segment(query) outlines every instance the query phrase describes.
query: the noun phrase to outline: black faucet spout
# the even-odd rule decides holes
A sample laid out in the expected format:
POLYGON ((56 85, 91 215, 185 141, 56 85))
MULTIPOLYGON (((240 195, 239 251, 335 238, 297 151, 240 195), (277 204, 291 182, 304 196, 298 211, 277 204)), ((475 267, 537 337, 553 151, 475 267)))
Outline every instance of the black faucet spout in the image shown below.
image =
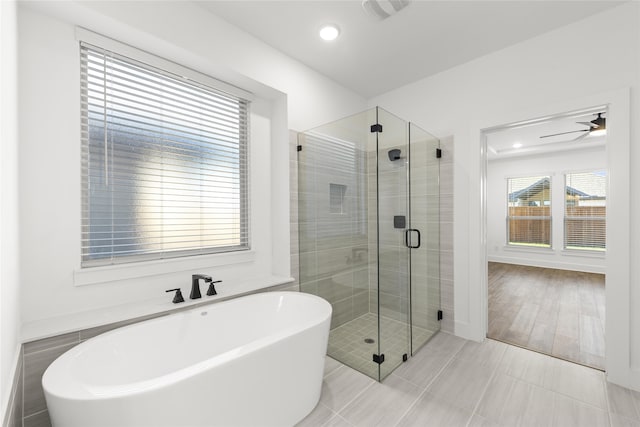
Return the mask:
POLYGON ((192 276, 192 287, 190 295, 190 299, 198 299, 202 297, 201 294, 199 284, 199 280, 201 279, 208 283, 212 282, 212 278, 210 276, 206 275, 199 274, 195 274, 193 275, 192 276))

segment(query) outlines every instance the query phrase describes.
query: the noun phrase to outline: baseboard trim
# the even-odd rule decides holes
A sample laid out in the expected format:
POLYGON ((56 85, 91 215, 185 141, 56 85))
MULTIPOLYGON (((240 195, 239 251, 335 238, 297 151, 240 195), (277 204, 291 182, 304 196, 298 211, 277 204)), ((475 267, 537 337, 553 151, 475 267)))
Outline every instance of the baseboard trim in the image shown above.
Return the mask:
POLYGON ((474 326, 467 322, 463 322, 455 321, 454 332, 455 335, 461 338, 478 342, 482 342, 486 337, 479 328, 474 326))
POLYGON ((611 383, 630 389, 640 392, 640 371, 631 368, 627 369, 617 369, 607 369, 606 376, 606 380, 611 383))

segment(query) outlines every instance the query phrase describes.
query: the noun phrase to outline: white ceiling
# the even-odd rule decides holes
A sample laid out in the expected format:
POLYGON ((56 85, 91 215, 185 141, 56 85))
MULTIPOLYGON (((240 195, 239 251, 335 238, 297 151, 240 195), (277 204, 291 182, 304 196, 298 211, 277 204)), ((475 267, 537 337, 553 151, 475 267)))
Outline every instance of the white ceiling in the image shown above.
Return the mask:
MULTIPOLYGON (((601 147, 605 144, 606 136, 595 136, 589 133, 587 136, 576 141, 575 139, 581 136, 585 133, 573 131, 586 130, 590 127, 578 122, 590 122, 598 116, 593 111, 541 121, 531 124, 505 129, 487 134, 487 140, 488 156, 489 160, 495 160, 512 157, 546 154, 553 152, 561 151, 587 149, 595 147, 601 147), (540 136, 564 132, 575 132, 567 134, 544 138, 540 136), (523 145, 517 149, 512 146, 518 142, 523 145)), ((604 108, 597 111, 605 112, 604 108)), ((606 118, 606 113, 602 116, 606 118)))
POLYGON ((326 1, 320 0, 273 1, 269 0, 219 1, 206 0, 197 2, 210 11, 258 38, 268 44, 367 98, 372 97, 479 57, 618 5, 621 1, 554 1, 546 0, 524 1, 505 0, 497 1, 437 1, 415 0, 395 15, 382 21, 377 21, 366 15, 361 6, 361 0, 326 1), (324 23, 336 23, 341 29, 341 36, 335 42, 325 42, 318 37, 318 30, 324 23))

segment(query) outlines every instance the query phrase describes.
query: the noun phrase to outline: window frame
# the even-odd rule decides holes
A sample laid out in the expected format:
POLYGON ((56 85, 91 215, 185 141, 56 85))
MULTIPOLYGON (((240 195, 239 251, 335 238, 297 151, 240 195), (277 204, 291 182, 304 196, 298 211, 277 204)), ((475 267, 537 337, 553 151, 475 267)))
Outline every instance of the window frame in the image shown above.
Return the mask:
MULTIPOLYGON (((505 246, 510 249, 535 250, 542 250, 544 251, 553 249, 553 208, 552 197, 553 173, 536 175, 532 174, 517 176, 510 176, 506 177, 506 210, 505 239, 506 241, 505 246), (548 188, 549 194, 549 203, 545 204, 543 199, 540 207, 548 207, 549 216, 510 216, 510 188, 510 181, 520 179, 527 179, 529 178, 538 178, 538 181, 543 179, 547 178, 549 182, 548 188), (527 221, 538 220, 548 221, 549 244, 544 244, 511 242, 511 225, 514 218, 527 221)), ((530 184, 534 185, 537 181, 530 184)))
MULTIPOLYGON (((596 168, 594 169, 586 169, 564 172, 563 201, 563 227, 562 231, 563 239, 563 251, 584 254, 590 254, 597 255, 606 254, 607 249, 606 238, 606 224, 607 218, 606 211, 608 194, 605 194, 605 217, 597 217, 567 216, 567 197, 568 179, 569 175, 601 172, 605 172, 605 179, 608 183, 608 171, 604 168, 596 168), (585 220, 592 221, 597 219, 598 220, 604 221, 604 237, 605 239, 604 248, 567 246, 567 239, 568 235, 567 230, 567 221, 585 220)), ((608 193, 607 183, 605 183, 605 192, 608 193)))
MULTIPOLYGON (((80 43, 115 52, 120 56, 128 58, 136 62, 140 62, 164 72, 218 92, 224 92, 247 102, 246 119, 246 140, 244 148, 246 155, 246 162, 242 171, 241 192, 244 192, 242 208, 244 212, 244 229, 247 234, 246 244, 242 247, 234 246, 229 249, 220 247, 194 251, 188 249, 176 252, 174 256, 135 255, 123 258, 121 262, 84 261, 81 250, 79 271, 74 272, 74 279, 80 277, 79 284, 87 284, 100 282, 86 276, 82 271, 93 270, 97 272, 116 267, 142 266, 140 274, 126 275, 132 277, 148 275, 144 266, 151 266, 155 269, 162 263, 175 264, 169 271, 174 271, 179 264, 190 265, 222 265, 238 262, 244 262, 254 258, 255 254, 251 250, 251 207, 249 189, 250 174, 249 169, 249 158, 250 146, 249 137, 250 127, 249 123, 250 111, 248 106, 254 98, 251 93, 238 88, 173 62, 99 35, 78 27, 76 31, 76 38, 80 43), (246 255, 234 254, 243 251, 246 255)), ((82 206, 85 202, 85 172, 82 172, 82 206)), ((87 111, 81 111, 82 119, 86 118, 87 111)), ((85 225, 83 215, 81 215, 81 228, 85 225)), ((85 161, 85 153, 83 152, 81 161, 85 161)), ((84 84, 81 76, 80 85, 84 84)), ((84 148, 84 136, 82 144, 84 148)))

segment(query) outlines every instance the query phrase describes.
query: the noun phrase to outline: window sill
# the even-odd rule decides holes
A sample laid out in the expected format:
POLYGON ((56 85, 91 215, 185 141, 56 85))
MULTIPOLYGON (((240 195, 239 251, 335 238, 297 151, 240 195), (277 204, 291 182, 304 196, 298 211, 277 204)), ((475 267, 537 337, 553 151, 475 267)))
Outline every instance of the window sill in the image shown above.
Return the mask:
POLYGON ((502 248, 506 251, 519 252, 526 252, 533 253, 546 254, 553 253, 554 249, 551 247, 540 247, 522 246, 518 246, 506 245, 502 248))
POLYGON ((158 275, 213 267, 251 262, 255 260, 255 251, 238 251, 225 253, 152 261, 87 268, 74 270, 73 279, 75 286, 83 286, 158 275))
POLYGON ((599 251, 579 250, 565 249, 561 251, 561 255, 564 256, 591 258, 603 259, 606 258, 606 251, 599 251))

